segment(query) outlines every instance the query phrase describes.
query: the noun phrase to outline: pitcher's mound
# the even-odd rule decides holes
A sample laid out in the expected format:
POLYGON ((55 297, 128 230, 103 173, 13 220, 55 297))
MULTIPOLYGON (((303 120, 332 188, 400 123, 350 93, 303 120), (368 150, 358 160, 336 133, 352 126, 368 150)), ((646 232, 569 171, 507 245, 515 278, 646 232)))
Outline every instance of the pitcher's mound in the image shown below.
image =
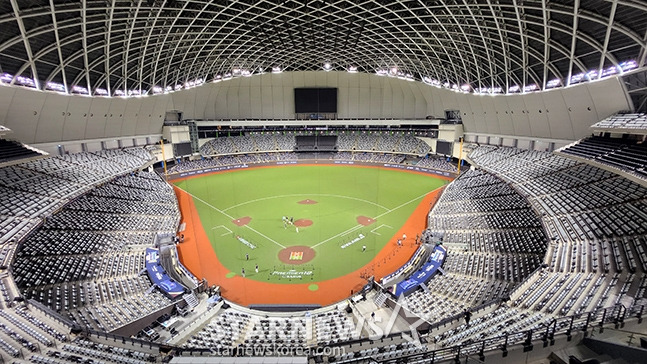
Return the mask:
POLYGON ((317 204, 317 201, 311 200, 312 199, 308 199, 304 200, 297 202, 300 204, 317 204))
POLYGON ((238 226, 244 226, 248 224, 251 220, 251 217, 247 216, 232 220, 233 223, 238 226))
POLYGON ((295 221, 294 220, 294 225, 298 227, 305 227, 310 226, 313 224, 312 220, 304 219, 299 219, 295 221))
POLYGON ((282 263, 287 264, 297 265, 306 263, 312 260, 315 255, 315 251, 309 247, 305 246, 292 246, 281 250, 278 255, 278 256, 282 263))
POLYGON ((377 220, 364 216, 358 216, 357 218, 357 222, 362 225, 367 226, 372 224, 377 220))

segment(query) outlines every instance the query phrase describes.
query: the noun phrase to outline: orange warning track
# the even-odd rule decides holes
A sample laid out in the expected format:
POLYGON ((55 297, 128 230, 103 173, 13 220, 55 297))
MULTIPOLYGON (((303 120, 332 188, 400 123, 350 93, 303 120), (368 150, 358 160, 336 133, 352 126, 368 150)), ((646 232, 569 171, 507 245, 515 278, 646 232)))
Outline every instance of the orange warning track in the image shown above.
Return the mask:
POLYGON ((182 263, 198 278, 205 278, 209 285, 220 285, 223 298, 246 306, 257 304, 318 304, 323 306, 332 304, 349 297, 351 291, 356 292, 367 282, 363 277, 374 275, 376 280, 395 271, 410 259, 418 246, 414 243, 416 234, 426 229, 426 216, 430 208, 435 203, 444 187, 435 190, 427 194, 413 212, 406 222, 369 264, 349 274, 325 281, 316 282, 318 289, 314 291, 309 290, 310 283, 284 284, 267 283, 244 278, 237 274, 231 278, 227 278, 229 270, 220 263, 202 226, 198 213, 191 196, 177 187, 173 186, 177 196, 182 217, 182 221, 186 223, 184 243, 177 246, 182 263), (396 240, 402 237, 403 232, 408 235, 402 246, 397 246, 396 240))

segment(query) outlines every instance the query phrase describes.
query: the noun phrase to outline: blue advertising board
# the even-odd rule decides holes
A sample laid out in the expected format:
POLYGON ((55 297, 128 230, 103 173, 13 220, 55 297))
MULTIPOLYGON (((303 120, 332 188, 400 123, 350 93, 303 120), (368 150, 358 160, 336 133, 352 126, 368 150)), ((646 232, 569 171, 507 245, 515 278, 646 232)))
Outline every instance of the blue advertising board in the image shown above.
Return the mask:
POLYGON ((422 283, 426 283, 436 272, 442 265, 446 256, 446 249, 438 244, 425 264, 407 279, 397 284, 393 288, 393 293, 395 296, 408 295, 417 289, 422 283))
POLYGON ((155 248, 146 248, 145 263, 148 274, 152 282, 160 288, 166 294, 173 298, 184 293, 184 288, 168 276, 164 269, 160 264, 160 259, 159 250, 155 248))

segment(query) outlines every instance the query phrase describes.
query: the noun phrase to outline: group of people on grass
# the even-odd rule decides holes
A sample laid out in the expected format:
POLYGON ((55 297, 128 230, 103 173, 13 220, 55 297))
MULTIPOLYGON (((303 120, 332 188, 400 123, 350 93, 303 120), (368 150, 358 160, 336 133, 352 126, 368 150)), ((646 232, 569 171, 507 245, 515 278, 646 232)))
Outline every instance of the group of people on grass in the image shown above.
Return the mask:
POLYGON ((299 231, 299 227, 294 225, 294 218, 292 217, 283 216, 282 218, 283 226, 284 224, 284 229, 288 229, 287 228, 288 225, 292 226, 296 226, 295 227, 297 234, 299 231))

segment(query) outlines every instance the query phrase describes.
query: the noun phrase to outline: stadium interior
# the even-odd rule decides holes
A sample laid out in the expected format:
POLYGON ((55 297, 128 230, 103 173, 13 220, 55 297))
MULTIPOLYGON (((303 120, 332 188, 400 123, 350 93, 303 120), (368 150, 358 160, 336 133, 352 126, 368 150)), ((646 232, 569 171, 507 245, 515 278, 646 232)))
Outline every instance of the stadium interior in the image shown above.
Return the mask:
POLYGON ((0 5, 0 361, 16 363, 612 363, 646 363, 647 327, 643 324, 647 294, 647 4, 628 0, 521 1, 239 0, 7 0, 0 5), (407 234, 419 245, 399 269, 380 277, 362 272, 362 287, 335 304, 246 306, 228 298, 219 281, 208 281, 185 267, 177 247, 183 244, 186 222, 172 180, 254 167, 309 164, 363 166, 421 173, 452 180, 426 211, 425 229, 407 234))

